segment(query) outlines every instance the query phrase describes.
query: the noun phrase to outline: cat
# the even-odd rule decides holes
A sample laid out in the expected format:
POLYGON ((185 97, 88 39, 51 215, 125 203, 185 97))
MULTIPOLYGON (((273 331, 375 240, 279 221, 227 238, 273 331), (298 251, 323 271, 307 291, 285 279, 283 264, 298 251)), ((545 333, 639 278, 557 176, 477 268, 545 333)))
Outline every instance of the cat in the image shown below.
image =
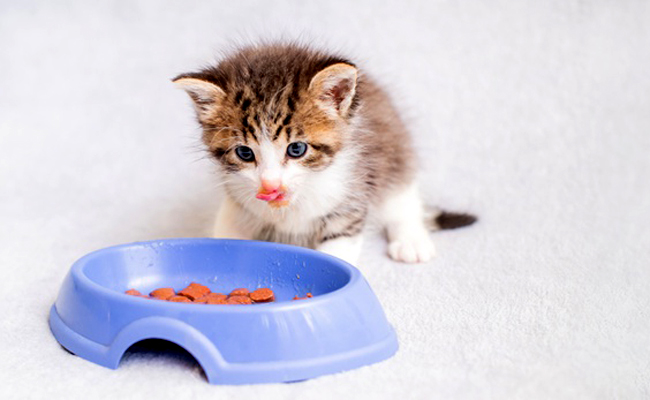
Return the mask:
POLYGON ((216 65, 197 72, 181 74, 172 81, 188 93, 193 102, 198 120, 203 130, 203 141, 216 161, 226 195, 218 211, 213 236, 281 242, 320 250, 355 264, 360 254, 363 230, 371 217, 377 219, 386 230, 389 256, 395 260, 410 263, 430 261, 435 252, 429 231, 471 225, 476 219, 473 215, 426 211, 421 199, 416 181, 416 158, 408 131, 385 91, 347 59, 302 45, 277 43, 244 47, 232 53, 216 65))

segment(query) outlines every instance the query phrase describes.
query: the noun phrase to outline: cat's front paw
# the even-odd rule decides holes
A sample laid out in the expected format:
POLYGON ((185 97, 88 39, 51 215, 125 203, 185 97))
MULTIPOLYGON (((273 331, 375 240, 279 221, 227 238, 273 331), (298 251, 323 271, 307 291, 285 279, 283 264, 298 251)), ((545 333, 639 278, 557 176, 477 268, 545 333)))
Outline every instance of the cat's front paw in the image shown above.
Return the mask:
POLYGON ((425 236, 426 237, 397 239, 388 244, 388 253, 393 260, 408 263, 424 263, 430 261, 435 255, 435 247, 430 238, 425 236))

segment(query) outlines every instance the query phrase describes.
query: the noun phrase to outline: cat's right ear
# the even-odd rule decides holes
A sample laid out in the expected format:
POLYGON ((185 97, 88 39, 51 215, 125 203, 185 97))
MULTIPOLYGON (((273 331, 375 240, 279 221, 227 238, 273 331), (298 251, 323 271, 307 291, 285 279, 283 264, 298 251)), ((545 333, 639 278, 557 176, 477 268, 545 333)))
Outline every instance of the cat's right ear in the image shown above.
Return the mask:
POLYGON ((193 101, 200 122, 206 122, 214 113, 219 107, 226 94, 220 87, 213 83, 201 78, 200 75, 188 74, 182 74, 171 81, 178 87, 186 91, 193 101))

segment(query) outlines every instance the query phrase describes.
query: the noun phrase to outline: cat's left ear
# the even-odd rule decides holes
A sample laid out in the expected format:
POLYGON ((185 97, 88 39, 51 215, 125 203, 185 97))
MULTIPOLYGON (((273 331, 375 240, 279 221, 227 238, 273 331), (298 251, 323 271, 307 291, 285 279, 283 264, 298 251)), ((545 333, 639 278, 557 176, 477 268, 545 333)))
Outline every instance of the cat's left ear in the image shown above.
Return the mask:
POLYGON ((343 63, 339 63, 330 66, 317 73, 312 79, 309 86, 309 91, 317 103, 325 112, 345 118, 347 117, 355 95, 357 79, 357 70, 354 66, 343 63))
POLYGON ((171 80, 179 87, 186 91, 194 102, 195 108, 200 122, 206 122, 209 118, 219 107, 221 103, 226 96, 225 92, 217 85, 204 79, 201 79, 200 75, 185 74, 171 80))

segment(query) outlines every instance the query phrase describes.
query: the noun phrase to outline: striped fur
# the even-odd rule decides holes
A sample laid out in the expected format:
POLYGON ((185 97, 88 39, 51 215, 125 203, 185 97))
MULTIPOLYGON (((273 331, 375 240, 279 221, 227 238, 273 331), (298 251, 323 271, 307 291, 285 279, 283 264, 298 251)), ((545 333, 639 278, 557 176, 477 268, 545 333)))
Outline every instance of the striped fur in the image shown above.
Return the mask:
POLYGON ((174 80, 190 94, 196 108, 198 120, 203 128, 203 140, 220 167, 225 190, 233 209, 241 216, 237 222, 249 238, 288 243, 314 248, 326 241, 358 235, 362 231, 371 212, 385 197, 414 181, 415 166, 411 140, 401 119, 386 93, 350 61, 342 57, 310 49, 304 46, 277 44, 247 47, 234 53, 216 65, 194 73, 181 74, 174 80), (259 186, 259 175, 272 157, 279 163, 292 200, 276 208, 254 198, 259 186), (296 140, 308 143, 308 150, 302 158, 294 159, 284 156, 287 146, 296 140), (255 162, 243 162, 234 151, 239 146, 249 146, 257 156, 255 162), (273 155, 264 159, 263 154, 273 155))

